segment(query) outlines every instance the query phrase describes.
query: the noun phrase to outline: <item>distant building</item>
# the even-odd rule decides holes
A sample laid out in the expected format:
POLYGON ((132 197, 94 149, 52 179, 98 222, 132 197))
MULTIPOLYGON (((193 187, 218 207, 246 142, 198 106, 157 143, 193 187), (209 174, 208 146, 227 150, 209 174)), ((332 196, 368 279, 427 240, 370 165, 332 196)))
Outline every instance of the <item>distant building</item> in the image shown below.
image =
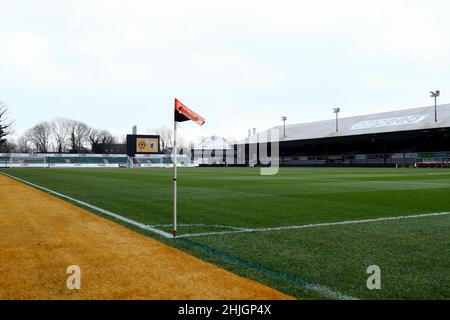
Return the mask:
POLYGON ((234 146, 229 143, 225 138, 216 136, 212 136, 203 138, 202 137, 202 141, 191 150, 191 155, 192 161, 199 164, 218 165, 224 165, 226 162, 226 157, 227 153, 234 155, 234 146))

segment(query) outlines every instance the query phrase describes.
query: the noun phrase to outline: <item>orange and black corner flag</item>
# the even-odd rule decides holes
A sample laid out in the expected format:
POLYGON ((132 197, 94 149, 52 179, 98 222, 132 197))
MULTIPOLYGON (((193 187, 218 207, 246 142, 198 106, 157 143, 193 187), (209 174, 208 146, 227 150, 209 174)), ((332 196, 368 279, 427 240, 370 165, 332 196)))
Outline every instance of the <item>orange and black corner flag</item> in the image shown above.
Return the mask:
POLYGON ((201 126, 205 123, 205 119, 187 107, 177 99, 175 99, 175 121, 178 122, 182 122, 191 120, 201 126))

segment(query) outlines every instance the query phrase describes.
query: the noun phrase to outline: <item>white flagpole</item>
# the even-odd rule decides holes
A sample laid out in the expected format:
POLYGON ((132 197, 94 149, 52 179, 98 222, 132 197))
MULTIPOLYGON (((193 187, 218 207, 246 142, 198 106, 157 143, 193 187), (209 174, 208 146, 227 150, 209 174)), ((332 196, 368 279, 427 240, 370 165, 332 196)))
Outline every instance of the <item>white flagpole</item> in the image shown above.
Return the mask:
POLYGON ((173 236, 176 237, 177 233, 177 156, 177 122, 175 118, 174 121, 174 135, 173 156, 173 166, 174 170, 173 175, 173 201, 174 199, 173 206, 173 236))

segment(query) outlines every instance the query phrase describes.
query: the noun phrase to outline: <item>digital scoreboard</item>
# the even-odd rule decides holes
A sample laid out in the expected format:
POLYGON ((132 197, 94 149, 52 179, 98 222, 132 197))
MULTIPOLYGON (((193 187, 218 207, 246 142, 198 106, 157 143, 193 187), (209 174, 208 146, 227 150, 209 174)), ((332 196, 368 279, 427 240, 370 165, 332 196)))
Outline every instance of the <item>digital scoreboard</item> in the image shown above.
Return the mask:
POLYGON ((156 154, 161 153, 160 148, 160 136, 156 135, 127 135, 127 152, 128 156, 132 156, 133 157, 137 154, 156 154))

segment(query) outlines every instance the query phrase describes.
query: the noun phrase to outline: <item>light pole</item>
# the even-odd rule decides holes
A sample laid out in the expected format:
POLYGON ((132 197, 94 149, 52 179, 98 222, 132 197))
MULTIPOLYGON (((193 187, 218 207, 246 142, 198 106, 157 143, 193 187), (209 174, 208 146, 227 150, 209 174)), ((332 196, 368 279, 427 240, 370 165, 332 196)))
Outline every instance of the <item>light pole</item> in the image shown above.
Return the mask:
POLYGON ((284 115, 283 117, 281 117, 282 122, 283 120, 283 127, 284 135, 284 139, 286 136, 286 130, 285 123, 287 119, 286 115, 285 117, 284 115))
POLYGON ((337 114, 336 115, 336 132, 339 132, 338 117, 339 112, 340 114, 341 109, 339 108, 333 108, 333 113, 337 114))
POLYGON ((430 91, 431 97, 434 98, 435 104, 435 122, 437 122, 437 99, 440 95, 440 91, 438 90, 434 91, 430 91))

